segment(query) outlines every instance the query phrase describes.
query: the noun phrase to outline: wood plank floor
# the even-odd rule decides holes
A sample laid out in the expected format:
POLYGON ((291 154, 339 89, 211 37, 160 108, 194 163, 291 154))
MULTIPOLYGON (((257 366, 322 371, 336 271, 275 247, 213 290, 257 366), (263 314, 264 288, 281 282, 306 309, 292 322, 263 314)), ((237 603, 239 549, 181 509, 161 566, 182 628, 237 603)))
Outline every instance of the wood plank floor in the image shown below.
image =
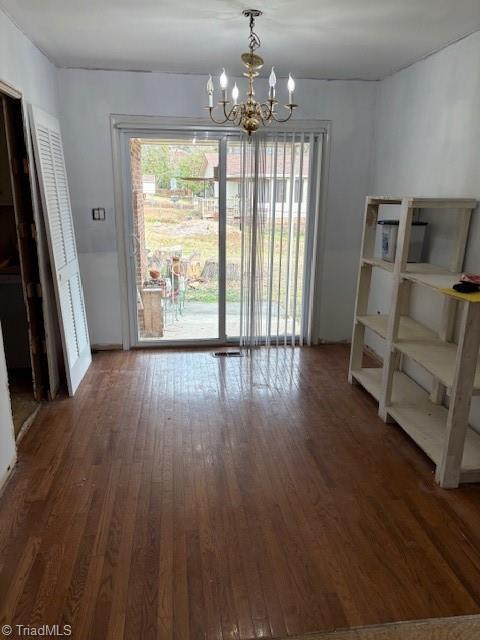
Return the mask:
POLYGON ((395 621, 480 613, 480 487, 474 485, 449 492, 435 486, 432 465, 397 426, 386 425, 376 416, 376 403, 360 388, 347 385, 347 347, 325 346, 319 348, 262 350, 249 359, 216 359, 201 351, 141 351, 99 353, 75 397, 44 406, 21 443, 18 464, 0 500, 0 623, 70 624, 77 639, 222 639, 267 638, 395 621))

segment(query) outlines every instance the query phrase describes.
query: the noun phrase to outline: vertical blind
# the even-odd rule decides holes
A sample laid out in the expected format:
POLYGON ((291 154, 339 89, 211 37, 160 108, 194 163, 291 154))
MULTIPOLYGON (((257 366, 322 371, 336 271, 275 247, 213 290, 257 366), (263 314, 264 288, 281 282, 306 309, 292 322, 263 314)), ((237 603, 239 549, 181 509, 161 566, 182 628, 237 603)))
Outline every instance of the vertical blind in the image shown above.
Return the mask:
POLYGON ((298 133, 293 132, 259 136, 251 139, 244 138, 241 143, 241 168, 240 213, 242 232, 241 269, 240 344, 245 347, 260 345, 290 345, 311 343, 312 332, 314 281, 318 226, 317 214, 320 190, 320 167, 322 135, 317 133, 298 133))

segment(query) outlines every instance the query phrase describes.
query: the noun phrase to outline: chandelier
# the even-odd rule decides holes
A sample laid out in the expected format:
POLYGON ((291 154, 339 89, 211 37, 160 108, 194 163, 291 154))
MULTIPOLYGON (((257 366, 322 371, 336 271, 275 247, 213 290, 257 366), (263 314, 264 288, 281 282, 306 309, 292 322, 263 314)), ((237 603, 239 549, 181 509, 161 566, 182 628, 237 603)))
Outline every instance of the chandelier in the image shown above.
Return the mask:
POLYGON ((214 108, 213 101, 214 87, 211 74, 207 83, 208 107, 211 120, 216 124, 221 125, 230 122, 243 129, 249 136, 259 129, 261 125, 266 126, 274 122, 286 122, 291 118, 294 110, 297 106, 293 99, 295 83, 290 73, 287 83, 287 88, 289 97, 288 104, 284 105, 288 115, 283 118, 279 117, 277 110, 278 102, 275 97, 276 77, 273 66, 269 78, 269 92, 267 102, 260 103, 255 100, 254 81, 259 74, 258 70, 262 68, 264 60, 254 52, 260 47, 261 42, 254 30, 256 18, 262 15, 262 11, 254 9, 243 10, 243 15, 249 19, 250 34, 249 39, 249 52, 241 54, 241 59, 247 70, 243 74, 247 79, 246 102, 238 103, 239 91, 236 82, 231 93, 233 105, 227 98, 228 79, 224 68, 220 77, 221 99, 214 108), (214 115, 216 108, 221 112, 218 120, 214 115))

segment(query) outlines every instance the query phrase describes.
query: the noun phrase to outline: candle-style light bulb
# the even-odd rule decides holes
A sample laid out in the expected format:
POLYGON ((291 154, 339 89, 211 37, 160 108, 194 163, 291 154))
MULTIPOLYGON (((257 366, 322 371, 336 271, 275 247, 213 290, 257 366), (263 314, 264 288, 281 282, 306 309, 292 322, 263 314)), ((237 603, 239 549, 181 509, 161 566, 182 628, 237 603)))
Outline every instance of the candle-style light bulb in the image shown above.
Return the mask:
POLYGON ((228 79, 224 67, 221 75, 220 78, 220 85, 222 89, 226 89, 228 85, 228 79))
POLYGON ((276 76, 273 65, 271 71, 269 78, 269 86, 271 87, 275 87, 277 80, 276 76))
POLYGON ((290 73, 289 72, 289 77, 287 83, 287 87, 289 94, 289 104, 293 104, 293 93, 295 89, 295 82, 290 73))
POLYGON ((223 101, 227 102, 227 95, 226 91, 228 86, 228 79, 224 68, 220 77, 220 86, 222 90, 222 93, 223 101))
POLYGON ((233 88, 232 91, 232 98, 236 106, 237 102, 239 94, 239 90, 237 84, 235 83, 233 88))
POLYGON ((269 78, 269 96, 270 100, 274 100, 275 98, 275 86, 277 80, 273 65, 271 71, 269 78))
POLYGON ((207 91, 208 97, 209 107, 213 108, 213 99, 214 87, 212 77, 210 74, 209 79, 207 82, 207 91))

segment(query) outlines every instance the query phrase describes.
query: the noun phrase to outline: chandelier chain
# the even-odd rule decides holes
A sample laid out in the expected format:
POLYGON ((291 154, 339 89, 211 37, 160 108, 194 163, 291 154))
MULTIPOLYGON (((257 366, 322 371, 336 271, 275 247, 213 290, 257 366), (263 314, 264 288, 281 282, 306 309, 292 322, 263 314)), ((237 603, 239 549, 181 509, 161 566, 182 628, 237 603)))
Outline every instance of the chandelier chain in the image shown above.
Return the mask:
POLYGON ((250 30, 249 43, 249 47, 252 53, 261 46, 261 41, 259 35, 254 31, 255 23, 255 18, 253 14, 250 14, 249 21, 250 30))

